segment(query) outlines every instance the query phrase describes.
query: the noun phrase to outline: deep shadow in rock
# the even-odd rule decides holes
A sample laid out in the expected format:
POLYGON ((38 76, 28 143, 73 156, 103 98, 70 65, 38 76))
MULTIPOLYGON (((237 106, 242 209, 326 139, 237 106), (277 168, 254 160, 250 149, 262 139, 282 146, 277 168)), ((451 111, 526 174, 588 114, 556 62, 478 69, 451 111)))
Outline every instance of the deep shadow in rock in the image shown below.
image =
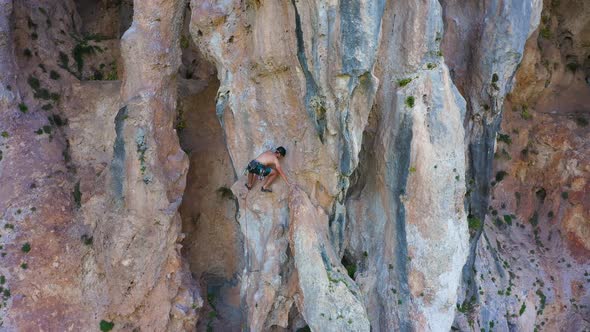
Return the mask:
POLYGON ((182 148, 189 157, 190 163, 185 191, 180 209, 185 237, 183 243, 183 255, 188 261, 194 278, 199 281, 207 299, 198 324, 198 330, 207 330, 210 326, 214 330, 239 331, 242 319, 240 304, 240 281, 239 274, 242 269, 242 239, 235 217, 237 206, 230 188, 234 180, 234 172, 224 141, 222 128, 215 114, 215 97, 220 84, 214 74, 205 79, 195 80, 180 80, 178 112, 176 126, 182 148))

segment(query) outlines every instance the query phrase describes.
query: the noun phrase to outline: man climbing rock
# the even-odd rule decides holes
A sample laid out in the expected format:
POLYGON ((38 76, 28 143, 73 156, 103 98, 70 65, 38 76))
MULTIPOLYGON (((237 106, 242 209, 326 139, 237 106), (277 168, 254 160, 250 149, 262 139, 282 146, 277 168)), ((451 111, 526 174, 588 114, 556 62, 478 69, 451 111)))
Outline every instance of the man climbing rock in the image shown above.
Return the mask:
POLYGON ((256 180, 254 175, 258 175, 260 179, 267 177, 261 189, 264 192, 273 192, 269 187, 279 173, 288 185, 291 186, 280 166, 279 160, 285 156, 287 150, 281 146, 272 151, 267 151, 262 153, 255 159, 250 162, 247 167, 248 175, 248 183, 245 184, 249 191, 251 190, 256 180))

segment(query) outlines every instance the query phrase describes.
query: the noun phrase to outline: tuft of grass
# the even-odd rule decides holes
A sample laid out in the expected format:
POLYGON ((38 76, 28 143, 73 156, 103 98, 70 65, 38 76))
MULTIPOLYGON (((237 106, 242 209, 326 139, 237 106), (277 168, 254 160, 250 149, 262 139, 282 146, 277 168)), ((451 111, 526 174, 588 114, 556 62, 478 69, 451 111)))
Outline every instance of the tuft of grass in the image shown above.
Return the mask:
POLYGON ((27 242, 22 245, 21 250, 25 253, 26 253, 30 252, 31 248, 30 244, 27 242))
POLYGON ((80 190, 80 181, 79 181, 75 184, 74 189, 74 190, 72 193, 74 201, 75 204, 77 208, 80 208, 81 206, 81 200, 82 194, 80 190))
POLYGON ((580 115, 581 116, 577 116, 574 120, 578 126, 583 127, 584 127, 588 126, 589 122, 586 118, 580 115))
POLYGON ((189 46, 189 39, 184 35, 182 35, 180 39, 180 45, 182 49, 187 49, 189 46))
POLYGON ((411 107, 409 108, 413 108, 415 104, 415 98, 412 96, 408 96, 405 101, 406 106, 411 107))
POLYGON ((478 230, 482 227, 482 223, 480 219, 472 215, 469 215, 467 218, 468 223, 468 227, 470 231, 474 232, 478 230))
POLYGON ((27 80, 27 82, 32 89, 36 91, 40 89, 41 85, 39 79, 34 76, 30 75, 27 80))
POLYGON ((20 267, 23 269, 27 269, 28 268, 28 264, 24 262, 22 263, 21 263, 20 267))
POLYGON ((504 134, 498 133, 497 140, 506 143, 508 145, 509 145, 513 142, 508 134, 504 134))
POLYGON ((23 113, 27 113, 28 109, 27 105, 24 103, 19 103, 18 107, 21 112, 23 113))
POLYGON ((536 227, 538 224, 538 217, 539 219, 538 213, 539 212, 535 211, 529 220, 529 223, 534 227, 536 227))
POLYGON ((113 322, 109 322, 104 320, 101 320, 99 324, 99 327, 102 332, 106 332, 110 331, 114 328, 114 324, 113 322))
POLYGON ((562 192, 561 195, 562 199, 567 200, 569 197, 569 193, 567 192, 562 192))
POLYGON ((62 52, 59 52, 59 66, 64 69, 69 70, 69 56, 66 54, 62 52))
POLYGON ((347 273, 351 279, 354 279, 357 269, 356 265, 352 264, 348 265, 345 266, 347 273))
POLYGON ((523 316, 521 315, 525 312, 526 308, 526 304, 527 303, 523 302, 521 307, 519 311, 519 316, 523 316))
POLYGON ((53 80, 59 80, 60 78, 61 77, 59 73, 53 70, 51 70, 50 73, 49 77, 53 80))
POLYGON ((430 70, 431 70, 437 67, 437 65, 433 63, 427 63, 427 69, 430 70))
POLYGON ((3 131, 0 133, 0 137, 1 136, 4 138, 8 138, 9 136, 8 132, 7 131, 3 131))
POLYGON ((527 106, 525 105, 522 106, 521 114, 521 118, 525 120, 531 120, 533 117, 531 113, 529 111, 527 106))
POLYGON ((93 237, 85 234, 81 236, 81 240, 85 245, 89 246, 93 244, 93 237))
POLYGON ((552 33, 549 27, 545 26, 547 27, 543 27, 540 31, 540 36, 545 39, 550 39, 552 37, 552 33))
POLYGON ((399 86, 399 87, 403 87, 410 83, 412 80, 412 78, 403 78, 405 79, 401 79, 397 81, 397 82, 399 86))

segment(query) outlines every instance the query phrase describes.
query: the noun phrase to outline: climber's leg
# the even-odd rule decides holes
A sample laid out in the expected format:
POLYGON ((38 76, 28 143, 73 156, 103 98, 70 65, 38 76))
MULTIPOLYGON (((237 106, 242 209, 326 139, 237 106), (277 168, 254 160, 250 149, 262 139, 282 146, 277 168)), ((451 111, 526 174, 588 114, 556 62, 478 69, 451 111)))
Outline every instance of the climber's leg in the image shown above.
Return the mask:
POLYGON ((253 186, 256 180, 255 176, 254 174, 249 172, 248 175, 248 181, 246 185, 246 186, 248 189, 248 190, 252 189, 253 186))
POLYGON ((266 175, 266 179, 261 189, 263 191, 267 192, 271 192, 273 191, 268 188, 274 180, 278 175, 278 173, 276 170, 272 169, 271 169, 270 173, 267 177, 266 175))

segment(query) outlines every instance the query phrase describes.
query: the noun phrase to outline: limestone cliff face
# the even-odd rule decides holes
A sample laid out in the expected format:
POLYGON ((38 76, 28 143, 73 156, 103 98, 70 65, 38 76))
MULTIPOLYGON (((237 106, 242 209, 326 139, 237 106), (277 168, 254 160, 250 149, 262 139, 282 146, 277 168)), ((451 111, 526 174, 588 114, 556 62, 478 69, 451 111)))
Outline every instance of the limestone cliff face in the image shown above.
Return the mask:
POLYGON ((590 92, 590 7, 584 1, 498 0, 488 1, 420 0, 387 1, 265 0, 0 1, 0 233, 0 327, 7 330, 230 331, 311 331, 585 330, 589 327, 590 283, 588 131, 590 92), (244 166, 259 153, 282 144, 288 151, 283 163, 292 188, 278 178, 271 193, 245 189, 244 166))

